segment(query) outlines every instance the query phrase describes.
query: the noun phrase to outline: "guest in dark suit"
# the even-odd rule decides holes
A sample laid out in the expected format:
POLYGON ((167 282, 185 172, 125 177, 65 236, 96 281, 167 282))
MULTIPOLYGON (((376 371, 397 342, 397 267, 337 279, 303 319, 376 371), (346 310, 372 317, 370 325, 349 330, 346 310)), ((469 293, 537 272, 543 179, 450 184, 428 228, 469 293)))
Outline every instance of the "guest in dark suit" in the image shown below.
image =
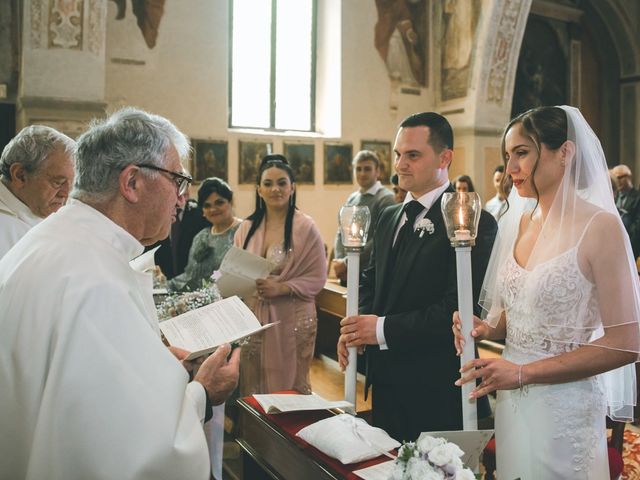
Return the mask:
POLYGON ((612 172, 617 180, 618 188, 615 199, 617 207, 624 225, 629 235, 633 253, 636 259, 640 254, 640 192, 633 187, 632 176, 630 168, 627 165, 621 164, 613 167, 612 172))
POLYGON ((156 265, 158 265, 167 279, 171 279, 179 274, 183 273, 187 264, 189 251, 195 235, 205 228, 211 228, 211 223, 204 218, 202 210, 198 205, 196 201, 192 199, 188 199, 183 209, 179 211, 176 220, 171 226, 170 236, 158 243, 147 248, 147 250, 160 245, 154 256, 156 265))
MULTIPOLYGON (((450 246, 440 208, 442 193, 455 191, 447 177, 453 154, 453 133, 448 121, 437 113, 428 112, 411 115, 401 123, 395 142, 395 168, 399 177, 399 186, 409 192, 403 204, 389 207, 381 215, 376 230, 371 260, 361 277, 359 315, 342 319, 338 348, 339 361, 343 369, 348 362, 347 346, 356 346, 362 349, 366 346, 367 368, 367 388, 372 385, 373 422, 398 440, 415 440, 421 431, 456 430, 462 429, 462 411, 460 390, 453 384, 459 376, 460 361, 450 343, 453 339, 451 328, 451 317, 457 306, 455 250, 450 246)), ((476 305, 497 228, 494 218, 483 210, 476 245, 472 250, 473 296, 476 305)), ((488 415, 488 404, 479 404, 479 417, 488 415)))

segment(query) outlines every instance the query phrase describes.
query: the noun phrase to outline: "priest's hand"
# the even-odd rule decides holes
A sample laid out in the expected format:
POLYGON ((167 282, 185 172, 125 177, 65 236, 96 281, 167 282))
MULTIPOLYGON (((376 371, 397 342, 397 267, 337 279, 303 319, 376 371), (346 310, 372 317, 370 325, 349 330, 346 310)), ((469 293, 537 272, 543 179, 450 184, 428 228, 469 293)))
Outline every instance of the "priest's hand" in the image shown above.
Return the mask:
POLYGON ((240 353, 240 348, 234 349, 228 361, 227 357, 231 351, 231 345, 225 344, 220 347, 202 363, 194 379, 203 385, 207 392, 213 404, 218 405, 224 402, 237 386, 239 375, 240 353))
POLYGON ((482 380, 470 394, 470 398, 479 398, 493 391, 500 390, 506 390, 518 388, 523 383, 522 372, 520 366, 501 358, 493 358, 489 359, 475 359, 468 362, 459 370, 462 374, 461 378, 456 381, 455 385, 460 386, 470 381, 474 382, 478 377, 482 380))
MULTIPOLYGON (((464 347, 465 343, 460 316, 458 311, 455 311, 453 315, 453 321, 452 328, 454 336, 454 344, 456 351, 456 355, 460 356, 464 347)), ((471 331, 471 336, 476 341, 488 338, 489 330, 489 325, 474 315, 473 320, 474 327, 471 331)))
POLYGON ((192 360, 185 360, 191 352, 178 347, 172 346, 168 346, 170 351, 181 363, 187 371, 189 373, 189 377, 192 378, 195 374, 202 363, 204 362, 205 358, 206 357, 202 356, 192 360))

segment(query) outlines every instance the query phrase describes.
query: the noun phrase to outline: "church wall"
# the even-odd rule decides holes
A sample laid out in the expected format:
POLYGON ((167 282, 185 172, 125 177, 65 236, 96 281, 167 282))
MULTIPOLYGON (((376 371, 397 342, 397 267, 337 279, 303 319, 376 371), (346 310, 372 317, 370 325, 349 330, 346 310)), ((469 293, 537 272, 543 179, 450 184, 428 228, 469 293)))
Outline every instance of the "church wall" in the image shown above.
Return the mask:
POLYGON ((325 142, 351 143, 355 155, 363 139, 393 142, 398 123, 409 113, 433 108, 430 89, 417 89, 418 95, 400 93, 399 85, 392 88, 384 63, 374 48, 374 28, 377 18, 375 3, 368 0, 324 0, 318 3, 320 22, 326 22, 318 27, 318 96, 340 94, 342 99, 337 108, 322 104, 323 98, 318 98, 318 126, 331 135, 315 134, 304 136, 229 130, 227 124, 229 34, 228 36, 228 1, 193 0, 187 4, 167 1, 155 49, 147 48, 135 23, 135 18, 129 10, 124 20, 115 20, 116 8, 110 1, 107 16, 106 101, 110 110, 126 105, 135 105, 167 117, 193 139, 228 140, 228 180, 234 190, 237 215, 245 217, 253 210, 255 195, 254 185, 238 185, 238 139, 272 141, 276 152, 282 152, 284 141, 315 144, 315 185, 298 185, 298 204, 302 211, 311 215, 319 226, 324 241, 331 247, 337 224, 337 211, 355 185, 323 185, 323 155, 325 142), (342 41, 337 41, 328 25, 342 25, 342 41), (339 61, 341 74, 338 78, 332 78, 327 69, 339 61), (335 131, 335 117, 339 112, 341 120, 337 123, 340 134, 335 131))

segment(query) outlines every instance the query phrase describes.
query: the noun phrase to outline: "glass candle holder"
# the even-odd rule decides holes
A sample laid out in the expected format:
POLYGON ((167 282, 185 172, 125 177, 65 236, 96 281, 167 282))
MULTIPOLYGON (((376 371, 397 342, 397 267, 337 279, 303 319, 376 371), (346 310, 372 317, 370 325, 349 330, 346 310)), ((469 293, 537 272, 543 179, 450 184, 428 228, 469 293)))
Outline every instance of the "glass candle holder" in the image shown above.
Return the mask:
POLYGON ((346 249, 359 249, 364 247, 366 243, 371 219, 369 208, 366 206, 345 206, 340 209, 340 222, 342 242, 346 249))
POLYGON ((447 231, 447 235, 450 240, 453 247, 474 246, 477 234, 477 230, 481 211, 481 201, 479 195, 475 192, 448 192, 443 195, 441 204, 441 208, 447 231))

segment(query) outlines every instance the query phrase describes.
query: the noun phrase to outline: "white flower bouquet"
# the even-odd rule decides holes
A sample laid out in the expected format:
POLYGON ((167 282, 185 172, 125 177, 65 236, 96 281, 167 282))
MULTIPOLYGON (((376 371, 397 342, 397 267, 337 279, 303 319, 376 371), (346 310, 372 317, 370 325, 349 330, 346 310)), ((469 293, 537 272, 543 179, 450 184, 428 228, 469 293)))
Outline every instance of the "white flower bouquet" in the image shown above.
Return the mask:
POLYGON ((475 480, 476 476, 470 469, 464 468, 461 458, 465 453, 455 444, 448 442, 444 439, 424 435, 416 442, 402 444, 395 462, 390 480, 475 480))
POLYGON ((192 310, 208 305, 222 299, 221 295, 215 283, 211 283, 200 289, 182 293, 170 294, 157 308, 158 318, 161 322, 169 319, 186 312, 192 310))

